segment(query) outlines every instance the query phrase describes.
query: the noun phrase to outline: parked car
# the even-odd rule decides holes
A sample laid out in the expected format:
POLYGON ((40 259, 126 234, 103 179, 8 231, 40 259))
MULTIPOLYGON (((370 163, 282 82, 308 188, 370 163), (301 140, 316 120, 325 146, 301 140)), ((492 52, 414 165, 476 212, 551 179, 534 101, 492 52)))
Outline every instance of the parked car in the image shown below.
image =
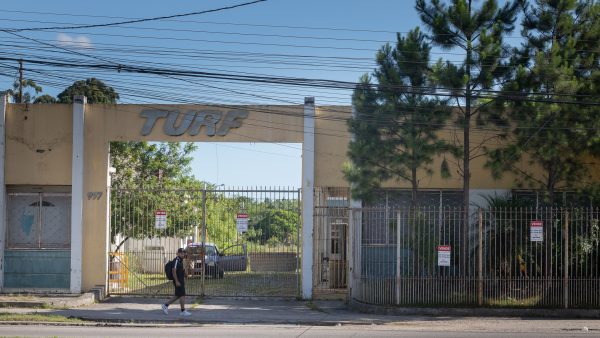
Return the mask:
POLYGON ((204 243, 205 250, 202 250, 202 243, 190 243, 186 248, 189 273, 194 276, 201 275, 202 271, 203 261, 207 262, 204 266, 206 276, 211 276, 214 278, 223 278, 226 271, 245 271, 247 267, 247 248, 246 244, 239 244, 228 247, 220 251, 215 243, 204 243), (205 251, 203 256, 202 251, 205 251))

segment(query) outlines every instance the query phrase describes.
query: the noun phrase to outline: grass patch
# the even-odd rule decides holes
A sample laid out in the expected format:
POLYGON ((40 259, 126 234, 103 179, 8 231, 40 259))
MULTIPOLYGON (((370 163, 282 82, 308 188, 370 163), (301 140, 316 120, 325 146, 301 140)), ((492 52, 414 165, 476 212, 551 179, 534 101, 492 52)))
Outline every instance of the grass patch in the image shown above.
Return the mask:
POLYGON ((316 304, 311 301, 307 301, 309 302, 305 303, 306 307, 313 311, 322 312, 322 313, 326 313, 327 312, 322 309, 316 304))
POLYGON ((198 297, 195 297, 193 302, 191 306, 193 308, 191 309, 196 309, 196 308, 204 303, 204 297, 200 296, 196 296, 198 297))
POLYGON ((67 323, 82 323, 83 321, 79 319, 74 318, 70 318, 58 315, 38 314, 22 314, 4 313, 0 313, 0 322, 12 321, 23 322, 44 322, 67 323))
POLYGON ((50 303, 43 303, 40 305, 35 307, 35 308, 42 309, 68 309, 68 306, 64 305, 54 305, 50 303))
POLYGON ((487 303, 489 306, 496 307, 534 307, 538 306, 539 302, 540 302, 541 298, 540 296, 533 296, 533 297, 517 299, 516 298, 508 297, 497 299, 489 299, 487 303))

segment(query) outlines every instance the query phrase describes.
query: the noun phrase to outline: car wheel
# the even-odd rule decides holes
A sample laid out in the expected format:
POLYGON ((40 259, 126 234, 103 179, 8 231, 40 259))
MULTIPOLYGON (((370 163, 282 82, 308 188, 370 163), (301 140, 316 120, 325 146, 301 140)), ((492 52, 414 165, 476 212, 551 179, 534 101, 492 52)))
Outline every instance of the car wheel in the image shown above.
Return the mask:
POLYGON ((224 270, 221 270, 220 268, 219 273, 219 277, 217 278, 222 279, 224 278, 224 270))

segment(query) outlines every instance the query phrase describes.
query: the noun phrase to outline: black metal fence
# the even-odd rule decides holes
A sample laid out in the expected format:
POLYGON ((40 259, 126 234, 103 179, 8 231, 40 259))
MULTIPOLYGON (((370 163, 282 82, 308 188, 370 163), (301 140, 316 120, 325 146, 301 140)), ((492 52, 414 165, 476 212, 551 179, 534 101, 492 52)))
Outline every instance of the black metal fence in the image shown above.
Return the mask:
POLYGON ((420 207, 416 208, 368 208, 350 209, 350 240, 349 247, 351 272, 349 285, 352 299, 375 304, 428 306, 433 305, 457 306, 466 305, 489 306, 552 307, 586 308, 600 306, 600 232, 599 228, 600 210, 596 208, 514 208, 477 210, 465 223, 463 210, 459 208, 420 207))

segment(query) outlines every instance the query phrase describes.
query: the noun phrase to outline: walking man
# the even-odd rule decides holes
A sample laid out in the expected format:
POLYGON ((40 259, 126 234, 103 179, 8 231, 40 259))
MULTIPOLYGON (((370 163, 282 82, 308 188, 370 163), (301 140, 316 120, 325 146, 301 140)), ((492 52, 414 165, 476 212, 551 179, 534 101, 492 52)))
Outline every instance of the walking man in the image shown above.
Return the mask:
POLYGON ((181 311, 180 316, 185 317, 192 315, 190 312, 186 311, 185 306, 185 297, 186 293, 185 288, 185 279, 186 275, 183 261, 186 255, 184 248, 179 248, 177 252, 177 256, 174 261, 172 275, 173 273, 173 281, 175 289, 175 296, 162 305, 162 309, 165 315, 169 314, 168 313, 168 306, 174 302, 179 298, 181 311))

